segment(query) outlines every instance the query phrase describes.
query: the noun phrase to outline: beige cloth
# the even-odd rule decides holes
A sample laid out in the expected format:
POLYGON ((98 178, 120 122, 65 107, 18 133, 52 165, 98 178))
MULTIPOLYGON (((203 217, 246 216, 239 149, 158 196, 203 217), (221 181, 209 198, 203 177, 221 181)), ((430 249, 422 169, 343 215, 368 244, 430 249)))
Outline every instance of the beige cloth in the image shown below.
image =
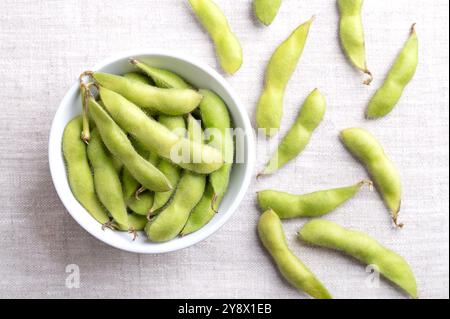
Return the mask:
MULTIPOLYGON (((369 65, 375 77, 372 87, 361 85, 363 77, 348 64, 340 49, 337 34, 338 12, 333 0, 302 1, 285 0, 273 25, 266 29, 253 19, 250 0, 233 1, 218 0, 242 43, 245 61, 241 70, 228 80, 242 99, 253 122, 256 102, 262 87, 264 69, 273 50, 295 27, 313 14, 317 16, 302 58, 286 92, 283 131, 292 123, 303 100, 313 88, 319 87, 327 97, 328 109, 324 121, 314 134, 310 144, 301 156, 273 176, 254 180, 242 204, 226 225, 207 240, 189 249, 164 255, 140 255, 123 252, 107 246, 89 235, 66 212, 54 190, 48 169, 47 146, 51 121, 61 99, 80 72, 107 57, 125 50, 148 48, 182 53, 218 68, 213 48, 208 37, 195 20, 185 0, 105 0, 31 1, 1 0, 0 5, 0 136, 0 203, 0 297, 108 297, 169 298, 176 297, 305 298, 281 279, 259 243, 255 229, 259 213, 255 204, 255 190, 272 188, 301 193, 353 183, 366 176, 365 170, 344 150, 337 137, 338 131, 349 126, 365 126, 377 136, 398 166, 403 179, 404 191, 401 219, 406 225, 403 231, 393 229, 385 209, 376 193, 364 190, 353 200, 329 216, 331 220, 366 231, 405 257, 416 272, 421 298, 449 298, 449 88, 448 1, 389 0, 365 1, 364 14, 369 65), (362 117, 369 97, 379 85, 406 38, 412 22, 416 22, 420 43, 420 63, 415 77, 395 111, 385 119, 367 122, 362 117), (80 269, 80 288, 66 289, 66 267, 75 263, 80 269)), ((308 247, 296 240, 295 233, 305 220, 293 220, 284 224, 291 247, 329 288, 336 298, 399 298, 404 296, 383 280, 376 289, 368 285, 365 267, 334 252, 308 247)), ((258 170, 269 155, 259 153, 258 170)))

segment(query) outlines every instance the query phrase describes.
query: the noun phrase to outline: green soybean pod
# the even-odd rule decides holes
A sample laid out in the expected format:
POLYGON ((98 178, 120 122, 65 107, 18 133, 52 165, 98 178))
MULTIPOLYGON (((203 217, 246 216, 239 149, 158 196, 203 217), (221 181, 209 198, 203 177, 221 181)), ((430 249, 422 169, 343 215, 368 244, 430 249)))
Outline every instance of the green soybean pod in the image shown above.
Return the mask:
POLYGON ((339 34, 342 47, 346 55, 352 64, 358 69, 367 74, 369 78, 363 82, 368 86, 372 80, 372 74, 367 68, 365 48, 365 39, 361 13, 364 0, 338 0, 338 5, 340 12, 340 17, 339 34))
MULTIPOLYGON (((122 172, 121 181, 122 181, 123 193, 124 200, 127 202, 132 197, 134 197, 140 185, 140 184, 133 176, 127 168, 125 167, 122 172)), ((149 158, 149 153, 142 144, 135 139, 131 137, 130 140, 137 153, 144 158, 149 158)))
POLYGON ((123 163, 120 160, 113 156, 112 159, 113 165, 117 173, 120 173, 121 172, 123 167, 123 163))
POLYGON ((220 169, 210 174, 209 179, 214 191, 215 197, 218 199, 223 197, 228 187, 234 156, 234 144, 233 137, 231 133, 231 121, 227 106, 219 96, 210 90, 199 90, 204 97, 199 107, 201 117, 205 127, 210 133, 212 140, 209 145, 221 150, 225 163, 220 169))
POLYGON ((201 122, 195 118, 190 114, 188 114, 187 120, 187 124, 188 130, 187 128, 188 136, 189 140, 190 140, 197 143, 204 143, 204 135, 202 127, 201 122))
POLYGON ((138 215, 145 216, 149 215, 149 213, 153 204, 154 200, 154 193, 147 190, 143 190, 138 196, 132 196, 128 199, 127 204, 128 208, 136 214, 138 215))
POLYGON ((267 26, 271 24, 276 16, 281 5, 281 0, 253 0, 253 8, 256 16, 260 22, 267 26))
POLYGON ((132 102, 152 113, 159 112, 170 115, 182 115, 190 112, 198 106, 202 97, 197 91, 190 89, 174 89, 176 88, 166 89, 160 88, 145 84, 138 81, 128 79, 124 77, 111 74, 95 72, 93 76, 98 84, 121 95, 132 102))
MULTIPOLYGON (((167 160, 162 159, 158 165, 158 169, 165 174, 175 189, 165 192, 156 192, 154 195, 154 199, 153 204, 150 210, 150 214, 153 215, 155 211, 161 208, 169 201, 173 194, 178 184, 180 177, 181 171, 179 167, 167 160)), ((163 115, 159 115, 158 121, 165 126, 170 130, 181 137, 185 135, 186 128, 186 124, 182 116, 175 117, 163 115)))
POLYGON ((402 188, 399 174, 393 162, 386 155, 383 148, 373 135, 365 129, 359 128, 350 128, 342 131, 340 135, 341 139, 349 151, 364 164, 371 176, 374 183, 384 200, 387 206, 391 212, 393 221, 396 226, 402 227, 403 225, 398 223, 398 216, 400 209, 402 188))
POLYGON ((281 219, 285 219, 301 217, 316 217, 324 215, 331 212, 355 196, 356 194, 364 184, 373 185, 370 181, 363 180, 353 185, 333 189, 317 191, 312 193, 297 195, 287 193, 273 190, 265 190, 257 193, 257 198, 259 206, 262 210, 273 209, 281 219))
POLYGON ((321 219, 317 219, 309 222, 304 225, 299 232, 299 237, 308 243, 319 246, 341 251, 351 256, 368 265, 375 265, 383 276, 401 288, 414 298, 418 298, 417 286, 414 274, 406 261, 396 253, 383 246, 374 239, 366 234, 358 231, 346 229, 335 223, 321 219))
POLYGON ((104 145, 96 128, 91 133, 91 137, 87 149, 88 158, 93 170, 95 191, 102 204, 109 212, 121 230, 128 230, 129 228, 127 209, 123 198, 121 185, 119 176, 115 168, 110 154, 104 145))
POLYGON ((299 290, 304 292, 313 297, 319 299, 331 299, 332 297, 325 287, 316 277, 303 263, 300 259, 295 256, 289 248, 285 236, 280 219, 274 211, 269 209, 261 215, 258 224, 258 231, 259 237, 262 243, 272 257, 284 278, 292 285, 299 290))
POLYGON ((62 141, 62 150, 66 165, 68 181, 72 192, 74 196, 78 201, 100 224, 107 224, 110 220, 106 211, 99 201, 95 192, 93 176, 89 164, 87 156, 86 144, 80 138, 83 127, 83 120, 81 116, 77 116, 68 123, 64 130, 62 141))
POLYGON ((185 138, 181 138, 163 125, 156 121, 134 104, 118 94, 110 90, 100 87, 100 95, 108 112, 118 125, 124 130, 129 133, 142 143, 149 151, 153 152, 166 159, 170 160, 183 168, 202 174, 208 174, 220 168, 223 164, 223 158, 220 152, 212 147, 192 142, 185 138), (201 160, 195 164, 190 158, 184 158, 187 156, 178 156, 179 150, 185 150, 188 155, 197 152, 201 153, 201 160), (200 151, 195 150, 200 148, 200 151))
POLYGON ((288 82, 296 68, 303 51, 306 42, 310 27, 315 17, 312 18, 295 29, 289 37, 274 52, 267 66, 265 77, 265 85, 257 106, 256 120, 258 128, 265 129, 265 134, 270 137, 273 136, 280 127, 283 110, 283 103, 285 90, 288 82))
POLYGON ((130 59, 130 63, 136 66, 140 70, 149 76, 153 80, 157 87, 162 88, 169 88, 188 89, 193 88, 185 82, 183 78, 172 72, 164 69, 155 68, 136 59, 130 59))
POLYGON ((280 168, 300 154, 305 148, 309 142, 313 132, 316 129, 323 119, 326 109, 326 102, 324 96, 320 93, 318 89, 315 89, 306 99, 293 126, 289 130, 280 143, 277 150, 268 163, 263 171, 260 175, 272 174, 280 168))
POLYGON ((416 71, 418 63, 418 53, 419 47, 417 35, 415 31, 415 24, 411 28, 411 32, 407 41, 390 70, 383 84, 376 92, 370 101, 368 107, 366 114, 367 118, 380 118, 390 113, 401 98, 404 90, 412 79, 416 71))
POLYGON ((178 187, 170 204, 165 208, 148 223, 145 228, 145 232, 150 240, 156 242, 162 242, 170 240, 179 235, 186 223, 192 210, 200 200, 204 192, 206 180, 206 176, 184 170, 179 182, 178 187))
POLYGON ((202 197, 199 202, 194 208, 191 213, 181 233, 182 236, 184 236, 194 232, 198 230, 204 226, 216 215, 218 208, 222 198, 216 196, 213 187, 210 181, 206 186, 205 191, 202 197))
POLYGON ((242 48, 235 34, 231 30, 227 20, 221 9, 211 0, 188 0, 195 14, 199 21, 207 31, 215 44, 216 52, 223 70, 230 74, 234 74, 242 66, 243 57, 242 48))
POLYGON ((142 185, 148 189, 156 191, 166 191, 172 188, 169 181, 161 172, 145 159, 136 152, 128 138, 120 128, 99 104, 93 99, 93 98, 89 98, 89 106, 90 114, 94 121, 104 143, 110 152, 119 159, 130 172, 136 180, 138 180, 142 185))
POLYGON ((135 214, 129 214, 128 217, 130 227, 136 231, 143 231, 148 221, 146 217, 144 216, 139 215, 135 214))
POLYGON ((141 73, 135 72, 130 72, 123 75, 123 77, 127 79, 139 82, 145 84, 150 85, 153 83, 149 80, 151 79, 145 75, 141 73))

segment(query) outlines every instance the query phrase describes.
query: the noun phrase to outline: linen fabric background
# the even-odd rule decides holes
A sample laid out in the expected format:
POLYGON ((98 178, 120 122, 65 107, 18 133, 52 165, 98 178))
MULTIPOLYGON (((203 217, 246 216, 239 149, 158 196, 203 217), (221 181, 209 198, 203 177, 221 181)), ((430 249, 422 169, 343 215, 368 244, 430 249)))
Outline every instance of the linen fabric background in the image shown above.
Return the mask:
MULTIPOLYGON (((53 188, 48 166, 47 146, 51 121, 62 98, 81 72, 113 54, 135 49, 164 50, 186 55, 219 69, 211 41, 194 17, 186 1, 178 0, 66 0, 1 0, 0 5, 0 136, 0 298, 44 297, 224 298, 306 298, 282 279, 257 239, 256 224, 260 213, 256 207, 255 192, 267 188, 303 193, 351 184, 367 176, 362 166, 354 160, 339 142, 338 131, 347 127, 362 126, 374 133, 397 165, 403 180, 404 191, 400 220, 406 224, 402 231, 393 228, 387 212, 377 193, 364 189, 351 201, 325 218, 367 232, 406 258, 416 274, 421 298, 449 298, 449 292, 449 48, 449 4, 447 0, 387 0, 365 1, 364 16, 368 64, 375 78, 371 87, 362 85, 363 76, 349 65, 340 48, 337 34, 338 11, 334 0, 299 1, 284 0, 276 20, 268 29, 259 24, 253 16, 250 0, 233 1, 217 0, 243 45, 244 63, 236 75, 227 78, 242 100, 253 123, 256 104, 262 88, 264 70, 273 51, 299 24, 316 15, 303 56, 286 90, 282 134, 292 124, 305 97, 317 86, 327 96, 327 114, 303 154, 276 174, 253 181, 245 198, 229 222, 210 238, 188 249, 162 255, 138 255, 117 250, 98 241, 81 228, 66 211, 53 188), (379 85, 408 36, 412 22, 416 22, 420 45, 420 62, 415 76, 397 107, 388 117, 376 121, 367 121, 362 117, 368 100, 379 85), (80 288, 66 288, 66 267, 71 264, 79 265, 80 288)), ((297 240, 296 233, 305 220, 285 221, 284 226, 291 249, 316 273, 336 298, 404 298, 403 294, 382 279, 374 288, 369 282, 370 275, 361 264, 336 252, 309 247, 297 240)), ((258 147, 258 172, 270 155, 266 148, 268 142, 260 140, 258 147)), ((272 149, 277 145, 274 139, 270 144, 272 149)))

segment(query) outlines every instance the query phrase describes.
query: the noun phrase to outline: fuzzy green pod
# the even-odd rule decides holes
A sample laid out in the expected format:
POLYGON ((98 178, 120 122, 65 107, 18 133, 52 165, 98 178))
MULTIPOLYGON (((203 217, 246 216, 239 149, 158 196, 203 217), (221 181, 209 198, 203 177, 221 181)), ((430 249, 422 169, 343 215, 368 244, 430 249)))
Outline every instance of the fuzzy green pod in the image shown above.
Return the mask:
POLYGON ((129 214, 128 217, 129 223, 131 228, 136 231, 143 231, 148 221, 147 217, 135 214, 129 214))
POLYGON ((151 212, 151 208, 153 204, 154 200, 154 193, 147 190, 142 191, 138 196, 132 196, 128 199, 127 204, 128 208, 136 214, 138 215, 145 216, 152 215, 151 212))
POLYGON ((368 86, 372 80, 372 75, 367 67, 365 47, 365 39, 361 13, 364 1, 362 0, 338 0, 338 5, 340 13, 339 34, 342 47, 346 55, 350 61, 355 67, 369 76, 369 78, 363 82, 368 86))
POLYGON ((299 290, 304 292, 313 297, 319 299, 331 299, 332 297, 325 287, 307 267, 292 252, 289 248, 285 236, 280 219, 276 213, 269 209, 261 215, 258 224, 258 231, 259 237, 264 246, 272 257, 284 278, 292 285, 299 290))
POLYGON ((94 186, 94 182, 87 155, 86 145, 80 138, 83 127, 83 120, 81 116, 77 116, 68 123, 64 130, 62 141, 62 150, 66 165, 67 175, 68 181, 72 192, 74 196, 80 203, 99 223, 104 224, 110 221, 109 216, 97 197, 94 186))
POLYGON ((275 18, 281 5, 282 0, 253 0, 253 6, 254 12, 256 16, 260 22, 267 26, 271 24, 275 18))
POLYGON ((150 240, 156 242, 164 242, 172 239, 179 235, 186 223, 192 210, 200 200, 204 192, 206 180, 206 176, 190 172, 185 170, 179 182, 178 187, 170 204, 165 208, 145 226, 145 232, 150 240))
POLYGON ((278 147, 277 150, 268 163, 263 171, 260 175, 272 174, 287 163, 299 155, 305 148, 309 142, 313 132, 316 129, 323 119, 326 109, 326 102, 324 96, 320 93, 318 89, 315 89, 306 99, 294 124, 283 138, 278 147))
POLYGON ((373 135, 365 129, 359 128, 350 128, 341 131, 340 137, 344 144, 351 153, 364 164, 366 168, 372 177, 373 182, 383 198, 392 215, 395 225, 402 227, 403 225, 398 223, 398 216, 401 204, 401 196, 402 190, 400 176, 393 162, 386 155, 383 148, 373 135))
POLYGON ((366 234, 361 232, 344 228, 339 225, 329 221, 321 219, 317 219, 309 222, 304 225, 299 232, 299 237, 308 243, 319 246, 341 251, 351 256, 368 265, 375 265, 380 273, 386 278, 404 290, 413 298, 417 298, 418 294, 416 280, 411 268, 405 260, 396 253, 384 247, 374 239, 366 234))
POLYGON ((416 71, 418 63, 418 55, 419 47, 417 35, 415 31, 415 24, 411 28, 411 32, 407 41, 390 70, 383 84, 376 92, 370 101, 368 107, 366 114, 367 118, 380 118, 390 113, 401 98, 404 90, 412 79, 416 71))
POLYGON ((272 190, 265 190, 257 193, 257 198, 259 206, 262 210, 272 209, 278 214, 281 219, 285 219, 301 217, 318 217, 329 213, 355 196, 364 184, 369 184, 370 186, 372 182, 363 180, 354 185, 332 189, 318 191, 311 193, 299 195, 295 195, 283 192, 272 190))
POLYGON ((156 121, 134 104, 118 94, 100 86, 100 95, 105 105, 106 110, 120 127, 142 143, 149 151, 153 152, 166 159, 170 160, 183 168, 202 174, 208 174, 220 168, 223 164, 223 159, 220 151, 206 145, 202 145, 198 143, 194 143, 185 138, 181 138, 163 125, 156 121), (179 150, 184 150, 187 155, 200 153, 200 161, 194 162, 186 156, 178 156, 179 150))
POLYGON ((185 82, 183 78, 172 72, 164 69, 155 68, 136 59, 130 59, 130 63, 134 65, 140 70, 149 76, 153 80, 157 87, 162 88, 172 88, 185 89, 189 89, 192 87, 185 82))
POLYGON ((220 169, 210 174, 209 180, 214 190, 215 195, 218 199, 223 197, 228 187, 231 172, 233 164, 234 154, 234 144, 233 137, 231 133, 231 118, 227 107, 223 100, 216 94, 209 90, 199 90, 204 97, 199 107, 201 117, 204 125, 210 134, 209 139, 212 139, 209 145, 221 150, 225 163, 220 169))
POLYGON ((131 72, 123 75, 124 78, 135 81, 145 84, 150 85, 152 84, 149 77, 141 73, 135 72, 131 72))
POLYGON ((93 99, 93 98, 89 98, 89 106, 90 114, 94 121, 104 143, 110 152, 119 159, 130 172, 136 180, 138 180, 145 188, 156 191, 167 191, 173 188, 167 178, 154 166, 136 152, 128 138, 120 128, 99 104, 93 99))
POLYGON ((170 115, 181 115, 189 113, 197 107, 203 97, 197 91, 190 89, 165 89, 152 86, 120 76, 106 73, 95 72, 93 76, 96 81, 99 85, 115 92, 142 108, 146 109, 151 113, 159 112, 170 115))
POLYGON ((188 0, 198 20, 208 32, 214 43, 216 49, 216 53, 219 59, 222 69, 229 74, 234 74, 242 66, 243 57, 242 48, 235 34, 231 30, 227 20, 221 9, 211 0, 188 0))
POLYGON ((119 176, 114 166, 111 155, 104 145, 97 129, 94 129, 91 133, 91 137, 87 149, 88 158, 93 170, 95 191, 102 204, 109 212, 121 230, 129 230, 128 214, 122 193, 122 188, 119 176))
POLYGON ((181 233, 182 236, 187 235, 196 231, 200 229, 208 223, 216 214, 220 203, 222 199, 221 197, 216 198, 214 190, 211 183, 206 184, 205 192, 199 202, 194 208, 191 213, 188 220, 181 233))
POLYGON ((312 18, 295 29, 289 37, 274 52, 267 66, 265 78, 265 85, 257 106, 256 119, 258 128, 264 129, 267 136, 272 136, 279 130, 283 111, 283 103, 285 90, 289 80, 296 68, 305 46, 310 27, 315 17, 312 18))
MULTIPOLYGON (((156 192, 154 195, 154 199, 153 204, 150 211, 151 214, 164 206, 169 201, 173 194, 178 184, 180 178, 181 172, 180 168, 176 165, 169 161, 164 159, 161 159, 158 165, 158 169, 165 174, 175 189, 165 192, 156 192)), ((158 121, 165 126, 171 131, 181 137, 185 136, 186 126, 183 116, 174 117, 163 115, 159 115, 158 121)))

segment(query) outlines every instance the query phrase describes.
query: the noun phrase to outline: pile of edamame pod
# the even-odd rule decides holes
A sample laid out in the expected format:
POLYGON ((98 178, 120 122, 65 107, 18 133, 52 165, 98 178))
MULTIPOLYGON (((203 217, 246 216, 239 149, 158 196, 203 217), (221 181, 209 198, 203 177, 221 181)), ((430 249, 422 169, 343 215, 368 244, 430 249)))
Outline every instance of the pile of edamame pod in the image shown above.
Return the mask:
MULTIPOLYGON (((170 71, 158 69, 136 60, 130 60, 140 72, 120 76, 95 72, 85 72, 81 78, 89 77, 89 82, 79 81, 83 104, 82 115, 73 119, 66 127, 63 139, 63 149, 70 186, 76 198, 104 227, 133 232, 144 230, 151 241, 160 242, 191 233, 201 228, 213 217, 227 189, 232 163, 224 159, 224 154, 234 153, 232 137, 226 133, 231 124, 226 104, 212 91, 195 89, 183 79, 170 71), (169 151, 178 142, 190 149, 200 151, 200 161, 190 163, 173 161, 169 151), (202 134, 204 128, 219 129, 219 136, 206 144, 202 134), (98 92, 98 101, 90 91, 95 87, 98 92), (187 136, 176 131, 187 127, 187 136)), ((366 168, 371 178, 359 181, 353 185, 298 195, 272 190, 259 191, 257 195, 258 203, 263 212, 258 223, 258 231, 261 242, 273 258, 281 274, 296 288, 315 298, 332 298, 326 287, 288 247, 281 219, 306 217, 315 218, 329 213, 356 195, 363 185, 375 186, 392 216, 393 223, 400 229, 403 225, 397 221, 401 202, 401 187, 400 174, 375 137, 364 128, 348 128, 341 131, 340 137, 345 146, 366 168)), ((358 231, 347 229, 324 219, 313 219, 305 224, 297 233, 300 239, 313 245, 341 251, 367 264, 375 265, 381 274, 413 298, 418 298, 417 284, 411 268, 401 256, 385 247, 368 235, 358 231)), ((277 47, 267 65, 263 90, 257 103, 256 124, 270 138, 277 133, 281 125, 285 89, 302 55, 314 17, 293 30, 289 37, 277 47)), ((273 173, 298 156, 306 147, 314 131, 320 124, 326 111, 326 99, 318 89, 314 89, 304 102, 296 120, 259 176, 273 173)), ((383 84, 369 101, 366 113, 367 119, 380 118, 390 113, 399 101, 406 87, 413 77, 418 63, 418 40, 413 24, 409 37, 389 71, 383 84)), ((212 39, 222 69, 229 74, 237 73, 243 62, 243 51, 237 36, 233 33, 226 17, 217 4, 211 0, 188 0, 196 16, 212 39)), ((368 77, 363 83, 369 85, 374 77, 367 66, 362 16, 363 0, 336 0, 340 13, 339 34, 342 49, 352 65, 368 77)), ((253 0, 254 12, 259 21, 267 26, 271 24, 282 4, 282 0, 253 0)))
POLYGON ((218 95, 208 90, 196 90, 182 78, 172 72, 152 67, 134 59, 129 60, 140 72, 128 73, 123 76, 87 71, 80 76, 80 89, 82 97, 82 115, 75 118, 68 123, 63 134, 63 150, 70 187, 75 197, 95 219, 105 227, 130 232, 136 236, 137 231, 144 230, 149 240, 156 242, 168 241, 180 235, 186 235, 198 230, 209 222, 216 213, 228 186, 234 150, 233 140, 230 132, 231 120, 226 105, 218 95), (211 129, 208 144, 203 133, 202 123, 205 128, 211 129), (175 156, 179 151, 187 151, 187 158, 175 156), (93 90, 98 92, 98 99, 94 98, 93 90), (192 115, 194 111, 201 122, 192 115))
MULTIPOLYGON (((331 294, 315 275, 289 249, 282 226, 281 219, 304 217, 319 217, 331 212, 354 196, 364 184, 376 187, 390 212, 395 225, 400 228, 404 225, 398 222, 401 200, 401 184, 399 174, 394 164, 385 153, 383 148, 373 135, 363 128, 348 128, 341 131, 340 137, 347 149, 365 166, 373 181, 363 180, 353 185, 306 194, 296 195, 274 190, 266 190, 258 192, 257 196, 259 207, 265 212, 261 215, 258 225, 259 236, 264 246, 273 258, 280 272, 293 286, 315 298, 326 299, 332 298, 331 294)), ((415 277, 408 263, 399 255, 383 246, 370 236, 361 232, 347 229, 325 219, 313 219, 305 224, 298 232, 298 237, 305 242, 313 245, 341 251, 367 264, 375 266, 379 273, 392 282, 413 298, 418 298, 418 293, 415 277)), ((257 106, 257 123, 269 138, 277 133, 281 123, 284 93, 286 86, 296 67, 304 49, 314 17, 300 25, 273 53, 266 70, 265 85, 257 106)), ((300 154, 306 147, 314 130, 318 127, 324 116, 327 104, 324 97, 316 88, 306 99, 294 124, 281 141, 275 153, 259 176, 273 173, 300 154)), ((369 102, 366 113, 368 119, 383 117, 392 111, 415 73, 418 62, 418 39, 413 25, 408 39, 389 72, 384 82, 369 102)), ((340 13, 339 34, 342 49, 350 62, 369 77, 363 83, 367 85, 371 83, 373 76, 366 63, 364 32, 361 14, 364 0, 337 0, 340 13)), ((267 26, 273 21, 281 5, 281 0, 253 0, 256 17, 267 26)))

